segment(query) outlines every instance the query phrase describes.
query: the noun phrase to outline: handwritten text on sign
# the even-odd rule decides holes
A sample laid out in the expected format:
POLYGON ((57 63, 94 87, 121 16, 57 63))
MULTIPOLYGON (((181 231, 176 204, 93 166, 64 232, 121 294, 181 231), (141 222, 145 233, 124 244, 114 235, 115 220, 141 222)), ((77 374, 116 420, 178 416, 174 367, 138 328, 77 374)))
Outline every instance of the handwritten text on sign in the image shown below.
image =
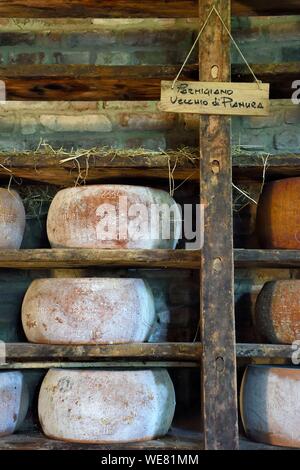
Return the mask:
POLYGON ((162 111, 182 113, 214 114, 221 115, 242 115, 265 116, 269 114, 269 84, 219 82, 176 82, 172 90, 173 81, 161 81, 161 97, 160 108, 162 111))

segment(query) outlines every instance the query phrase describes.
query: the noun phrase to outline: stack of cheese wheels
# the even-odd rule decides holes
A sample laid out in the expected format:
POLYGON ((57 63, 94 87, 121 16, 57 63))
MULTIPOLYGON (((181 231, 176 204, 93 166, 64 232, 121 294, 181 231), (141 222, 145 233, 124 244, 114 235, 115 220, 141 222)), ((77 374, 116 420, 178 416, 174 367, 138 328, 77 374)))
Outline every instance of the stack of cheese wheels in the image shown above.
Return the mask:
POLYGON ((38 407, 40 422, 44 432, 50 438, 76 442, 101 443, 114 443, 149 440, 166 434, 171 426, 175 408, 175 397, 173 385, 167 371, 162 369, 152 370, 69 370, 57 369, 48 371, 40 391, 38 407))
POLYGON ((249 366, 246 371, 243 380, 241 392, 241 413, 245 431, 248 437, 258 442, 274 445, 292 447, 300 447, 300 402, 299 398, 300 394, 300 368, 273 366, 249 366))
POLYGON ((181 233, 181 213, 179 207, 167 192, 151 188, 125 185, 96 185, 92 186, 69 188, 58 192, 53 200, 48 213, 47 227, 48 237, 52 247, 70 248, 74 247, 83 248, 123 248, 136 249, 175 248, 181 233))
POLYGON ((257 216, 257 232, 261 246, 264 248, 285 249, 300 249, 300 214, 299 210, 300 204, 300 177, 295 177, 282 180, 277 180, 266 185, 259 202, 257 216))
POLYGON ((27 413, 29 400, 27 387, 25 386, 23 375, 19 372, 0 372, 0 436, 8 435, 14 433, 21 425, 27 413))
POLYGON ((25 211, 24 206, 20 197, 15 191, 9 191, 6 189, 0 188, 0 249, 19 249, 21 245, 25 228, 25 211))
POLYGON ((57 279, 56 278, 36 280, 31 284, 24 298, 22 309, 22 320, 25 333, 29 341, 36 343, 59 344, 96 344, 142 342, 147 340, 151 332, 156 319, 153 295, 147 284, 141 279, 105 278, 77 278, 57 279))
POLYGON ((300 280, 290 279, 270 282, 266 283, 263 288, 257 299, 255 314, 255 323, 258 331, 268 342, 278 344, 292 344, 295 340, 300 339, 300 280))

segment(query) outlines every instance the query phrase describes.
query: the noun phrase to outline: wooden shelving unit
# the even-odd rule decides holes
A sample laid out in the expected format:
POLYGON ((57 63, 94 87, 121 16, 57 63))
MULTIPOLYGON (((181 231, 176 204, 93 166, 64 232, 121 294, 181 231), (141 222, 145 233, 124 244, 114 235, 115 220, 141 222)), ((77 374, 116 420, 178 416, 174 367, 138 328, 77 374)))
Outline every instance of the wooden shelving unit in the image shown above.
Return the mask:
MULTIPOLYGON (((202 404, 204 435, 171 435, 157 441, 108 447, 118 449, 233 449, 242 448, 270 448, 238 439, 236 358, 290 359, 292 352, 290 345, 235 344, 233 288, 234 275, 233 268, 270 267, 300 267, 300 252, 273 250, 233 250, 231 192, 232 169, 234 177, 261 178, 262 159, 246 155, 234 156, 232 165, 230 150, 230 131, 229 118, 218 117, 201 117, 200 128, 202 158, 200 164, 179 166, 174 173, 174 178, 180 180, 200 180, 201 203, 210 197, 212 201, 206 213, 206 243, 203 251, 167 250, 106 250, 70 249, 0 250, 0 268, 21 269, 50 269, 98 266, 111 267, 201 269, 201 286, 202 302, 200 311, 202 343, 179 343, 94 346, 56 346, 25 344, 7 344, 7 363, 0 368, 97 367, 132 366, 199 367, 202 362, 202 404), (218 176, 211 172, 211 153, 221 164, 218 176)), ((160 99, 160 80, 174 78, 178 67, 122 67, 52 66, 0 67, 0 79, 6 81, 9 100, 133 100, 145 100, 160 99)), ((23 1, 11 0, 0 2, 0 17, 27 18, 99 17, 103 18, 132 17, 158 17, 163 18, 198 17, 202 23, 211 7, 215 3, 230 28, 230 0, 200 0, 192 0, 162 1, 84 0, 69 2, 58 0, 23 1)), ((25 154, 0 156, 0 164, 12 170, 14 175, 30 180, 69 185, 74 181, 71 163, 57 168, 57 156, 26 152, 25 154)), ((229 81, 231 72, 234 80, 249 81, 249 73, 242 67, 230 67, 229 40, 217 19, 205 31, 202 40, 205 47, 200 48, 200 75, 203 80, 210 80, 210 65, 218 65, 220 69, 219 81, 229 81)), ((94 165, 90 164, 88 181, 122 178, 169 178, 169 171, 166 161, 135 155, 130 164, 117 159, 94 159, 94 165)), ((299 0, 260 0, 244 1, 232 0, 232 14, 238 16, 300 14, 299 0)), ((299 64, 281 64, 277 65, 253 65, 254 70, 258 77, 271 83, 271 97, 290 98, 290 82, 298 77, 299 64)), ((96 447, 52 441, 38 434, 18 434, 0 439, 0 449, 83 449, 96 447)), ((268 176, 300 174, 300 155, 270 156, 268 162, 268 176)), ((186 67, 183 78, 198 79, 199 64, 186 67)), ((0 176, 9 178, 9 172, 0 165, 0 176)))

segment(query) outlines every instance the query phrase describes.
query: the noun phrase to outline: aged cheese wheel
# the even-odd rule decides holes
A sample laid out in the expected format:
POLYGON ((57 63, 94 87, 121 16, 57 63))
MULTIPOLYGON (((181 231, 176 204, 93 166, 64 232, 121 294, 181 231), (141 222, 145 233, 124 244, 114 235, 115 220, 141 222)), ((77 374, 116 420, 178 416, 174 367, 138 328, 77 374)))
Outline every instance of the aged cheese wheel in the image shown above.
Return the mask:
POLYGON ((286 249, 300 249, 300 178, 295 177, 282 180, 277 180, 266 185, 259 202, 257 216, 257 231, 260 243, 263 248, 286 249))
POLYGON ((6 189, 0 188, 0 249, 19 249, 21 245, 25 228, 25 211, 24 206, 20 197, 15 191, 9 191, 6 189))
POLYGON ((256 327, 259 333, 270 343, 287 344, 291 344, 296 340, 300 340, 300 280, 284 280, 269 282, 265 284, 257 299, 256 305, 255 318, 256 327))
POLYGON ((65 279, 43 279, 33 281, 24 298, 22 309, 22 321, 25 333, 29 341, 36 343, 59 344, 97 344, 139 342, 146 341, 151 333, 152 328, 156 319, 153 296, 149 287, 142 279, 94 278, 69 278, 65 279))
POLYGON ((58 192, 54 198, 49 210, 47 224, 48 237, 52 247, 69 248, 73 247, 92 248, 127 248, 136 249, 175 248, 181 232, 181 214, 178 206, 168 193, 160 190, 143 187, 123 185, 95 185, 91 186, 70 188, 58 192), (154 208, 160 208, 164 211, 154 214, 154 208), (169 217, 166 213, 171 206, 173 210, 169 217))
POLYGON ((27 413, 28 407, 28 391, 24 381, 23 375, 19 372, 1 372, 0 373, 0 436, 9 435, 16 431, 22 423, 27 413))
POLYGON ((175 408, 175 395, 173 385, 167 371, 162 369, 154 370, 74 370, 52 369, 47 374, 41 387, 38 406, 40 422, 44 432, 48 437, 67 441, 97 443, 112 443, 149 440, 167 433, 172 422, 175 408))
POLYGON ((299 398, 300 394, 300 368, 273 366, 249 366, 246 371, 243 380, 241 392, 241 413, 245 431, 249 438, 259 442, 279 446, 296 447, 300 447, 300 402, 299 398))

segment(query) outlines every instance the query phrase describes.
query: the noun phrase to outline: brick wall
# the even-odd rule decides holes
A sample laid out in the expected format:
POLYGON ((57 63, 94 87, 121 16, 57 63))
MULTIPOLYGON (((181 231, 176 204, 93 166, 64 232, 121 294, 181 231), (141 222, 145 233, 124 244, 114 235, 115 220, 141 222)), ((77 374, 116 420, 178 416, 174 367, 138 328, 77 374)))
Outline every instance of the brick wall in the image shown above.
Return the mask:
MULTIPOLYGON (((172 148, 183 146, 196 146, 198 142, 198 117, 194 115, 184 115, 163 113, 158 110, 158 103, 154 102, 8 102, 0 107, 0 149, 5 150, 13 150, 36 149, 41 139, 47 141, 55 148, 91 148, 95 146, 106 146, 118 148, 136 148, 141 147, 153 150, 172 148)), ((232 137, 233 145, 237 146, 244 150, 268 152, 276 154, 281 153, 299 152, 300 146, 300 107, 294 105, 288 100, 272 100, 270 116, 266 118, 232 118, 233 130, 232 137)))

